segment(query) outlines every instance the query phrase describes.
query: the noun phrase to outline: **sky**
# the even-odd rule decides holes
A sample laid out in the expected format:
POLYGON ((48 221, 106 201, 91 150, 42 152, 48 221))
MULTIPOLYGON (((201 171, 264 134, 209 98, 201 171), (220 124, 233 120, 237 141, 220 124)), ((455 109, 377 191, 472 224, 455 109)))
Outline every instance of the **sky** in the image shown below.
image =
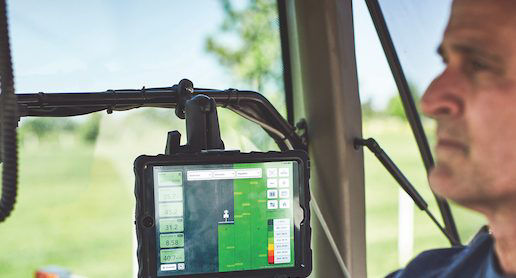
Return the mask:
MULTIPOLYGON (((16 93, 101 91, 116 89, 169 86, 175 84, 182 78, 189 78, 198 87, 223 89, 233 87, 239 88, 239 83, 228 70, 219 65, 215 57, 204 51, 204 40, 207 35, 217 31, 223 17, 221 5, 215 0, 179 1, 96 0, 84 1, 58 0, 48 1, 26 0, 8 0, 11 40, 15 73, 16 93)), ((442 68, 442 64, 435 52, 448 17, 450 0, 383 0, 382 6, 404 69, 409 80, 422 91, 442 68)), ((397 91, 366 7, 363 0, 353 0, 357 61, 360 94, 363 101, 371 100, 375 107, 382 108, 397 91)))
POLYGON ((229 87, 230 79, 217 63, 215 59, 204 52, 204 38, 206 34, 215 31, 223 16, 217 1, 193 1, 185 2, 160 0, 154 1, 103 1, 99 0, 81 1, 59 0, 47 1, 9 0, 9 13, 16 86, 16 90, 21 93, 48 92, 66 92, 148 87, 173 85, 183 78, 190 78, 198 87, 209 87, 222 88, 229 87))
MULTIPOLYGON (((422 94, 431 81, 443 70, 443 64, 436 51, 441 39, 449 14, 451 0, 380 0, 380 4, 403 69, 408 81, 418 89, 417 93, 422 94)), ((357 67, 359 79, 359 89, 362 101, 371 100, 375 108, 382 108, 397 91, 394 81, 366 5, 364 0, 353 0, 357 67)))

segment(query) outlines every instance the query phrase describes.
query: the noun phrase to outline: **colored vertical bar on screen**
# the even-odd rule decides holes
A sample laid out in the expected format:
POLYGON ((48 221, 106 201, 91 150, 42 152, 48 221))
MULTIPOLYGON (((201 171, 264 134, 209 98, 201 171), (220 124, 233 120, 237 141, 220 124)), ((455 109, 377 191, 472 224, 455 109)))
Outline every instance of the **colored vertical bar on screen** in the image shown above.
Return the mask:
POLYGON ((268 244, 267 248, 268 258, 268 264, 274 264, 274 236, 273 219, 269 219, 268 221, 267 230, 267 239, 268 244))

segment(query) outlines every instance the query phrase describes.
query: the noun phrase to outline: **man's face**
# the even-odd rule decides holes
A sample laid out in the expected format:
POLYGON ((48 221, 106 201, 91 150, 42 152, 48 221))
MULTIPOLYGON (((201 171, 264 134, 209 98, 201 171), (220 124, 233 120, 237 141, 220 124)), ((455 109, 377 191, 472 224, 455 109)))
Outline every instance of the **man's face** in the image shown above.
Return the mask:
POLYGON ((500 205, 516 198, 516 0, 456 0, 453 5, 452 14, 439 51, 446 65, 445 70, 432 82, 422 99, 421 107, 424 113, 437 121, 436 165, 429 177, 430 183, 434 191, 440 195, 477 210, 483 210, 495 204, 500 205))

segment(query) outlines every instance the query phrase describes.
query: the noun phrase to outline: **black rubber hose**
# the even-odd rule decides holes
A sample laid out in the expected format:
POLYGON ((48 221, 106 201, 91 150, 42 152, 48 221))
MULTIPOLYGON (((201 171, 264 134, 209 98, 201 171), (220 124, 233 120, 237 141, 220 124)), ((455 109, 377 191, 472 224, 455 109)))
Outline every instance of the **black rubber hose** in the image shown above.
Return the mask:
POLYGON ((2 193, 0 201, 0 222, 2 222, 9 216, 13 209, 16 200, 17 190, 17 137, 16 130, 18 119, 16 110, 17 106, 16 98, 14 94, 14 81, 9 40, 6 1, 1 0, 0 7, 0 84, 2 103, 2 128, 3 130, 1 134, 3 143, 2 146, 3 165, 2 182, 2 193))

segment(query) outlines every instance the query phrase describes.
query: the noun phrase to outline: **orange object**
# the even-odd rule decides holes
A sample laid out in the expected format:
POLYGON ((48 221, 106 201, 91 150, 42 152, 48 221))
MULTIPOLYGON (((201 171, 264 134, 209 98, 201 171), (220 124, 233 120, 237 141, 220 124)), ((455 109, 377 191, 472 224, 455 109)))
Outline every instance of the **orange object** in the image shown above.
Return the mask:
POLYGON ((43 272, 41 271, 37 271, 35 275, 35 278, 59 278, 59 275, 54 273, 43 272))

